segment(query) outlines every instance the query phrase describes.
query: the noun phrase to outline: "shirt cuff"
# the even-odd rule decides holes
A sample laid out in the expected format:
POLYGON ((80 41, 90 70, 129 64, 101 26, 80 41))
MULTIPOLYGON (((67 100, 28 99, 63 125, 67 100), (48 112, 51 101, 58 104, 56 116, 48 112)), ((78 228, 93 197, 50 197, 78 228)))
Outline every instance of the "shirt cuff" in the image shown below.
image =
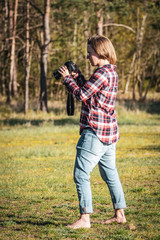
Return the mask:
POLYGON ((71 75, 67 75, 64 79, 63 77, 63 83, 65 83, 69 80, 70 76, 71 75))
POLYGON ((73 81, 73 83, 75 79, 71 76, 73 75, 68 75, 63 79, 63 83, 68 83, 66 82, 73 81))

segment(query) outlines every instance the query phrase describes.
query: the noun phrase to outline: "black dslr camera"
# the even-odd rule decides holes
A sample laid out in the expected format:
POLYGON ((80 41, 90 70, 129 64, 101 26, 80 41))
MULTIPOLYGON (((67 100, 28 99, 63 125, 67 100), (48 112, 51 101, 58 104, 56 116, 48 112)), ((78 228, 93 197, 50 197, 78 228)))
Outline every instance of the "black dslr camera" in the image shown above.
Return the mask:
MULTIPOLYGON (((66 108, 68 116, 73 116, 74 114, 74 99, 71 93, 68 92, 67 97, 67 104, 66 108)), ((70 74, 74 71, 78 70, 77 69, 73 62, 70 60, 68 61, 64 64, 67 68, 70 74)), ((53 75, 57 80, 61 78, 63 76, 57 71, 60 69, 56 70, 53 73, 53 75)))
MULTIPOLYGON (((70 60, 68 61, 64 64, 67 68, 70 74, 74 71, 76 71, 76 67, 72 61, 70 60)), ((57 71, 60 69, 56 70, 53 72, 53 75, 57 80, 61 78, 63 76, 57 71)))

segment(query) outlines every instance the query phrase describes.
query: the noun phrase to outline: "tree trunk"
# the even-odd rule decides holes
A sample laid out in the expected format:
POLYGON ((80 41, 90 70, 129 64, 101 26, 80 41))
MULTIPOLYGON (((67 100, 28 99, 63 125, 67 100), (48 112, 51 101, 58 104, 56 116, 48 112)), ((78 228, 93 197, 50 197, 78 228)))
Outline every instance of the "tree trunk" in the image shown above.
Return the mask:
POLYGON ((135 63, 135 69, 133 77, 133 83, 132 96, 133 101, 137 100, 136 99, 136 75, 137 75, 136 71, 136 67, 137 63, 135 63))
POLYGON ((10 103, 11 99, 11 95, 13 92, 13 96, 17 96, 17 85, 16 70, 16 66, 15 49, 15 40, 16 34, 17 18, 18 0, 15 0, 14 14, 14 18, 13 15, 13 2, 11 1, 9 1, 10 11, 10 36, 12 40, 11 39, 11 44, 10 61, 10 77, 8 91, 8 97, 7 102, 10 103))
POLYGON ((25 93, 24 110, 25 114, 27 113, 29 104, 29 81, 30 69, 29 52, 30 48, 29 37, 29 6, 30 8, 29 0, 27 0, 26 3, 26 41, 25 58, 25 93))
POLYGON ((134 52, 131 64, 129 73, 128 74, 125 86, 124 91, 124 93, 128 92, 129 85, 131 80, 131 77, 133 73, 134 69, 135 58, 135 54, 134 52))
POLYGON ((73 42, 74 49, 73 50, 73 61, 76 62, 77 58, 77 22, 75 19, 74 28, 73 42))
POLYGON ((50 40, 50 32, 49 25, 50 7, 50 0, 45 0, 45 9, 43 19, 43 36, 44 42, 41 48, 41 63, 40 68, 41 66, 40 84, 40 109, 45 112, 48 112, 47 101, 47 62, 48 52, 50 40))
POLYGON ((15 0, 14 14, 13 23, 13 32, 11 50, 11 67, 10 65, 11 71, 11 78, 12 86, 13 96, 17 96, 17 83, 16 68, 16 64, 15 49, 15 39, 16 35, 17 19, 17 14, 18 4, 18 0, 15 0))
MULTIPOLYGON (((86 10, 84 13, 84 31, 85 45, 89 37, 89 32, 88 28, 89 30, 88 17, 88 13, 86 10)), ((85 59, 85 76, 87 80, 89 76, 89 62, 87 58, 87 54, 86 54, 85 59)), ((83 48, 86 49, 86 46, 83 48)), ((86 53, 86 51, 84 52, 86 53)))
POLYGON ((7 47, 8 49, 7 38, 8 37, 7 34, 8 16, 8 7, 7 0, 6 0, 1 4, 3 4, 2 7, 2 26, 3 28, 2 32, 4 32, 2 44, 2 51, 1 68, 0 66, 1 70, 0 87, 0 91, 3 96, 5 96, 6 92, 5 80, 6 76, 4 75, 6 75, 7 61, 8 54, 7 47))
POLYGON ((136 85, 139 81, 139 92, 140 100, 142 97, 143 90, 142 73, 142 68, 141 59, 143 44, 142 45, 144 36, 146 21, 147 15, 146 13, 143 17, 141 26, 140 27, 140 22, 139 18, 140 14, 139 11, 139 7, 137 10, 137 40, 136 45, 137 43, 136 54, 134 75, 133 88, 133 100, 135 100, 135 91, 136 85))
POLYGON ((96 30, 97 34, 102 35, 103 35, 103 13, 101 8, 98 12, 97 10, 97 18, 98 20, 96 30))
MULTIPOLYGON (((13 75, 11 69, 11 49, 10 51, 10 63, 9 78, 8 87, 7 98, 7 102, 9 105, 11 101, 12 87, 12 78, 11 76, 13 75)), ((12 32, 13 26, 13 4, 11 0, 9 3, 9 37, 12 38, 13 34, 12 32)), ((12 40, 11 39, 11 44, 12 44, 12 40)))
POLYGON ((109 33, 108 28, 108 24, 110 23, 111 19, 110 15, 107 13, 105 19, 105 24, 103 25, 104 29, 104 32, 107 37, 109 33))

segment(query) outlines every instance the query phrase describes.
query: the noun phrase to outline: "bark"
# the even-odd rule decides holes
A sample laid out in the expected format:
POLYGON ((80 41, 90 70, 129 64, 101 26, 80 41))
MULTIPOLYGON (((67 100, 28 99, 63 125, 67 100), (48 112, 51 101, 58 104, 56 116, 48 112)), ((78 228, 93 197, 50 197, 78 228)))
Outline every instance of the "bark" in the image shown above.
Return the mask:
POLYGON ((147 15, 147 13, 144 15, 142 20, 141 27, 140 25, 139 14, 140 16, 139 10, 138 8, 137 13, 137 35, 136 46, 137 44, 136 50, 136 54, 135 65, 134 72, 133 89, 133 94, 132 96, 134 101, 136 97, 136 95, 135 97, 136 85, 139 81, 139 93, 140 99, 142 98, 143 90, 143 86, 142 69, 142 62, 141 64, 142 58, 141 54, 142 56, 143 41, 145 30, 147 15))
POLYGON ((30 69, 29 52, 30 48, 29 37, 29 6, 30 8, 29 0, 27 0, 26 5, 26 40, 25 57, 25 95, 24 108, 24 112, 27 113, 29 104, 29 81, 30 69))
POLYGON ((73 41, 73 47, 74 45, 73 54, 73 61, 76 62, 77 54, 77 22, 75 19, 74 28, 73 41))
POLYGON ((108 26, 110 26, 110 24, 111 18, 109 14, 107 12, 105 19, 105 24, 103 25, 104 29, 104 32, 107 37, 109 32, 108 30, 108 26))
POLYGON ((135 58, 135 54, 134 52, 131 64, 129 73, 128 74, 127 79, 124 90, 124 93, 128 92, 129 85, 131 81, 131 79, 134 69, 135 58))
POLYGON ((8 46, 7 41, 8 43, 7 38, 8 37, 7 34, 8 16, 8 7, 7 0, 6 0, 1 4, 3 4, 2 7, 2 24, 4 35, 2 37, 3 41, 2 42, 2 52, 1 69, 1 75, 0 82, 1 80, 0 85, 1 93, 4 97, 5 96, 6 90, 5 82, 7 67, 7 63, 6 65, 8 55, 7 46, 8 46))
POLYGON ((17 84, 16 63, 15 48, 16 33, 17 23, 17 14, 18 4, 18 0, 15 0, 14 14, 13 29, 13 36, 11 50, 11 76, 13 96, 17 96, 17 84))
MULTIPOLYGON (((13 35, 12 31, 13 27, 13 4, 11 0, 9 3, 9 37, 12 38, 12 33, 13 35)), ((9 76, 8 91, 7 98, 7 102, 9 105, 11 101, 12 85, 12 78, 11 76, 13 75, 11 69, 11 53, 10 55, 10 65, 9 76)), ((11 43, 12 45, 12 40, 11 43)))
POLYGON ((44 42, 41 48, 41 67, 40 84, 40 110, 45 111, 43 112, 48 112, 47 101, 47 60, 49 47, 50 39, 49 19, 50 13, 50 0, 45 0, 45 9, 43 19, 43 36, 44 42))
POLYGON ((104 27, 103 22, 103 13, 101 8, 98 12, 97 10, 97 18, 98 20, 96 29, 96 33, 100 35, 103 35, 103 25, 104 27))
MULTIPOLYGON (((84 29, 85 29, 84 31, 85 45, 86 43, 89 37, 89 32, 88 28, 89 30, 88 23, 88 13, 86 10, 84 13, 84 29)), ((87 58, 87 54, 86 53, 85 60, 85 76, 87 80, 89 76, 89 62, 87 58)), ((87 46, 85 46, 84 50, 86 47, 87 46)))
POLYGON ((17 96, 17 83, 16 70, 16 66, 15 49, 15 44, 16 34, 17 18, 18 0, 15 0, 14 13, 13 15, 13 3, 14 2, 10 1, 9 2, 10 11, 9 9, 10 25, 10 29, 11 45, 10 62, 10 77, 8 89, 8 97, 7 102, 10 103, 11 99, 11 94, 13 94, 13 96, 17 96))

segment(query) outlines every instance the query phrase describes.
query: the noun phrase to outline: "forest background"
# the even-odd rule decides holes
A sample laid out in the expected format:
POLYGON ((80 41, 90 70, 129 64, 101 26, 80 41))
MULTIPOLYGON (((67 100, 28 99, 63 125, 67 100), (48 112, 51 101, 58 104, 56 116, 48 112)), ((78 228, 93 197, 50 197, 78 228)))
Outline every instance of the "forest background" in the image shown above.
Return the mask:
POLYGON ((110 1, 86 0, 0 0, 0 7, 0 163, 0 239, 6 240, 12 239, 93 239, 130 240, 160 240, 159 180, 160 170, 159 166, 160 107, 160 0, 114 0, 110 1), (127 223, 123 225, 112 224, 108 226, 99 222, 112 217, 113 211, 109 192, 100 177, 98 167, 91 173, 94 213, 91 217, 92 223, 92 228, 88 230, 73 230, 66 227, 70 223, 76 221, 79 215, 78 200, 73 177, 74 160, 76 153, 76 144, 79 138, 79 124, 80 104, 75 100, 75 111, 74 116, 67 116, 66 109, 67 91, 61 79, 57 80, 53 77, 53 71, 70 59, 75 62, 88 80, 94 69, 86 58, 87 52, 87 38, 96 33, 103 34, 111 39, 115 47, 118 59, 117 63, 119 78, 119 90, 117 95, 116 110, 120 133, 120 140, 117 145, 117 152, 116 161, 125 194, 127 205, 125 212, 127 223))
POLYGON ((144 103, 151 92, 155 96, 160 90, 160 30, 160 4, 159 0, 142 1, 130 0, 110 1, 86 0, 82 1, 76 0, 56 0, 52 1, 48 0, 2 0, 0 6, 1 15, 0 28, 0 39, 1 43, 0 50, 0 95, 2 100, 11 105, 15 101, 21 102, 21 111, 27 112, 31 108, 48 112, 48 100, 62 100, 66 99, 66 91, 61 79, 57 80, 53 77, 53 71, 63 65, 67 60, 71 60, 77 64, 87 80, 93 71, 93 69, 86 58, 86 41, 92 35, 97 33, 102 34, 110 38, 116 50, 118 60, 117 62, 119 78, 119 93, 125 98, 130 98, 131 102, 139 101, 144 103))

